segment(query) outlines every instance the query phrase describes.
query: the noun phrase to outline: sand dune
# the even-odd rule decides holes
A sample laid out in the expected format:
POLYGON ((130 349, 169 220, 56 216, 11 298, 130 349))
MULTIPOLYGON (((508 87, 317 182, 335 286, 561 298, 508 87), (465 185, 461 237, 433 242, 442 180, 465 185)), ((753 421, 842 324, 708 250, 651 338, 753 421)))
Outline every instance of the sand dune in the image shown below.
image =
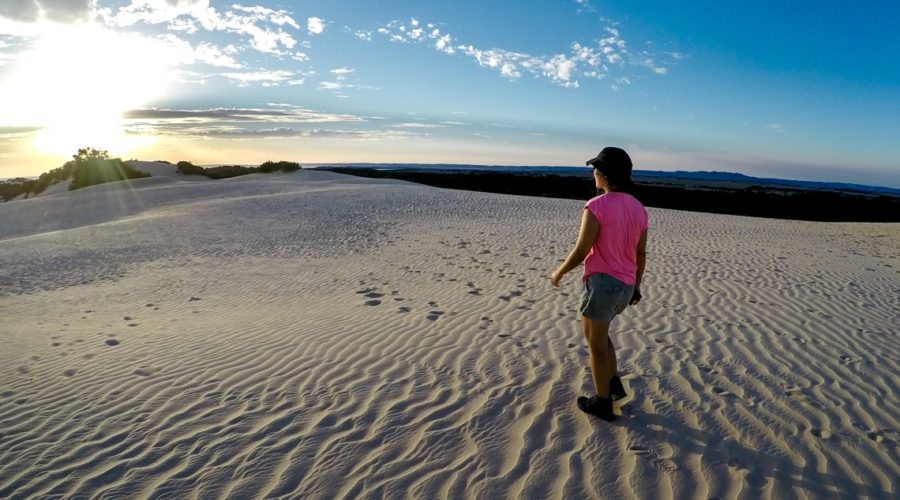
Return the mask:
POLYGON ((747 498, 896 497, 900 432, 898 324, 900 317, 900 226, 893 224, 833 224, 768 220, 650 209, 652 226, 644 302, 615 321, 613 336, 629 396, 614 424, 588 418, 575 407, 574 398, 592 389, 576 311, 580 283, 575 272, 556 290, 546 277, 574 242, 581 202, 455 191, 306 170, 201 183, 162 176, 0 205, 0 498, 64 496, 138 497, 433 498, 747 498))

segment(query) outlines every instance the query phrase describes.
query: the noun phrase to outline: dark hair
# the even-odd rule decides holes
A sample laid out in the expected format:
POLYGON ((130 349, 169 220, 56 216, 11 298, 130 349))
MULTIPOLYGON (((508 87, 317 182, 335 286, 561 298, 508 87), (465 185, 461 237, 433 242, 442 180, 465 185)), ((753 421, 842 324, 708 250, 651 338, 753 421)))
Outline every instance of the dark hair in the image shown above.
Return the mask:
POLYGON ((617 190, 624 191, 630 189, 633 185, 631 178, 633 166, 632 162, 629 156, 623 149, 616 147, 605 147, 596 157, 586 162, 601 173, 608 181, 611 187, 615 187, 617 190))

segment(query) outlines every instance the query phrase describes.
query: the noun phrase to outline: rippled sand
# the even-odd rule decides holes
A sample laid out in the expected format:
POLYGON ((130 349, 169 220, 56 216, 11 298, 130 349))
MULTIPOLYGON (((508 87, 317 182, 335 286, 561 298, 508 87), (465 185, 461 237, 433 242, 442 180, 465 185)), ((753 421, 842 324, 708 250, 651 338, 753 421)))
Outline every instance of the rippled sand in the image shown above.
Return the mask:
POLYGON ((456 191, 313 171, 199 182, 169 175, 0 204, 0 497, 91 496, 121 497, 462 498, 750 498, 895 496, 900 475, 898 385, 900 369, 900 226, 781 221, 650 209, 651 229, 643 302, 615 320, 613 332, 628 396, 614 424, 587 417, 573 402, 592 388, 576 309, 581 284, 575 271, 555 290, 546 277, 575 242, 581 202, 456 191))

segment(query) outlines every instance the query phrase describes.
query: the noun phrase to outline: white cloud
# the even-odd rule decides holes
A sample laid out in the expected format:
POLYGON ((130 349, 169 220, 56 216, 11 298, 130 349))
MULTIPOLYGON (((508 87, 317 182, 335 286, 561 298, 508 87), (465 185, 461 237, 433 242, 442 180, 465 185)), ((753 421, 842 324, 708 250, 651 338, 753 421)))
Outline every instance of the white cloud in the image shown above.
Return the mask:
MULTIPOLYGON (((632 65, 645 67, 658 75, 667 74, 667 68, 655 60, 652 54, 645 51, 638 57, 632 56, 617 27, 607 26, 605 30, 608 36, 596 40, 594 44, 572 43, 568 53, 558 53, 547 56, 539 56, 498 48, 483 49, 471 44, 459 44, 450 33, 442 33, 432 22, 425 25, 430 31, 422 30, 419 20, 411 19, 412 30, 399 20, 392 21, 376 30, 393 42, 404 43, 433 43, 433 49, 449 55, 460 53, 471 58, 480 66, 496 70, 505 78, 515 81, 528 74, 538 78, 544 78, 564 87, 579 88, 579 77, 603 79, 612 71, 611 65, 621 67, 626 61, 632 65)), ((671 53, 674 61, 683 56, 679 53, 671 53)), ((586 2, 578 2, 586 7, 590 5, 586 2)))
POLYGON ((355 85, 341 82, 332 82, 324 81, 319 83, 319 90, 339 90, 347 88, 351 88, 355 85))
POLYGON ((413 129, 418 128, 422 129, 433 128, 445 128, 445 125, 439 124, 426 123, 414 122, 407 122, 405 123, 400 123, 389 125, 390 127, 397 128, 404 128, 413 129))
POLYGON ((766 125, 765 129, 769 132, 774 133, 780 134, 784 132, 785 128, 783 124, 779 123, 773 123, 766 125))
POLYGON ((346 75, 354 72, 354 69, 346 67, 340 67, 342 68, 337 68, 330 71, 333 74, 340 76, 346 75))
POLYGON ((222 31, 247 36, 251 47, 261 52, 282 56, 290 54, 285 49, 292 49, 298 42, 283 27, 300 28, 299 24, 286 10, 275 10, 260 6, 252 6, 232 5, 229 10, 219 11, 209 5, 209 0, 132 0, 130 4, 120 7, 115 11, 110 8, 99 9, 95 12, 108 26, 127 27, 140 23, 153 25, 164 24, 168 30, 194 34, 202 29, 208 31, 222 31))
POLYGON ((307 28, 309 33, 313 35, 321 34, 324 30, 324 24, 323 20, 317 17, 309 17, 307 21, 307 28))
POLYGON ((247 86, 252 83, 260 83, 266 86, 271 86, 292 80, 294 76, 294 72, 283 70, 274 70, 272 71, 260 71, 238 72, 222 73, 222 75, 230 79, 237 81, 239 86, 247 86))
POLYGON ((4 0, 0 5, 0 18, 23 22, 34 22, 43 19, 59 22, 71 22, 86 19, 91 12, 92 2, 85 0, 44 0, 40 1, 30 0, 4 0))
POLYGON ((132 110, 125 113, 123 117, 134 122, 153 127, 178 127, 228 123, 251 123, 287 124, 310 123, 359 122, 369 121, 366 117, 350 114, 332 113, 317 111, 288 104, 277 104, 268 109, 264 108, 221 108, 188 110, 180 109, 159 109, 153 108, 132 110))
POLYGON ((356 31, 354 34, 355 37, 361 40, 366 41, 371 41, 372 39, 372 31, 356 31))

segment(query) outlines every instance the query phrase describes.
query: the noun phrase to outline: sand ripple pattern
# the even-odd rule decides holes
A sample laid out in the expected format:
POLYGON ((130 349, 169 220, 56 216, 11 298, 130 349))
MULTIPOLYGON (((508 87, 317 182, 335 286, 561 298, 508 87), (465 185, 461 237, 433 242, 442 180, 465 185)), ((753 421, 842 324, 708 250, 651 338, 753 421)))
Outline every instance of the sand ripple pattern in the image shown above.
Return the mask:
POLYGON ((126 189, 104 188, 0 205, 0 343, 0 498, 73 497, 122 498, 748 498, 897 496, 898 460, 898 319, 900 315, 900 226, 832 224, 757 219, 650 209, 652 229, 644 302, 615 321, 613 336, 629 396, 613 424, 587 418, 574 405, 575 396, 592 390, 576 307, 581 286, 576 272, 557 290, 545 278, 574 242, 581 202, 445 190, 302 170, 294 174, 201 183, 158 182, 126 189))

